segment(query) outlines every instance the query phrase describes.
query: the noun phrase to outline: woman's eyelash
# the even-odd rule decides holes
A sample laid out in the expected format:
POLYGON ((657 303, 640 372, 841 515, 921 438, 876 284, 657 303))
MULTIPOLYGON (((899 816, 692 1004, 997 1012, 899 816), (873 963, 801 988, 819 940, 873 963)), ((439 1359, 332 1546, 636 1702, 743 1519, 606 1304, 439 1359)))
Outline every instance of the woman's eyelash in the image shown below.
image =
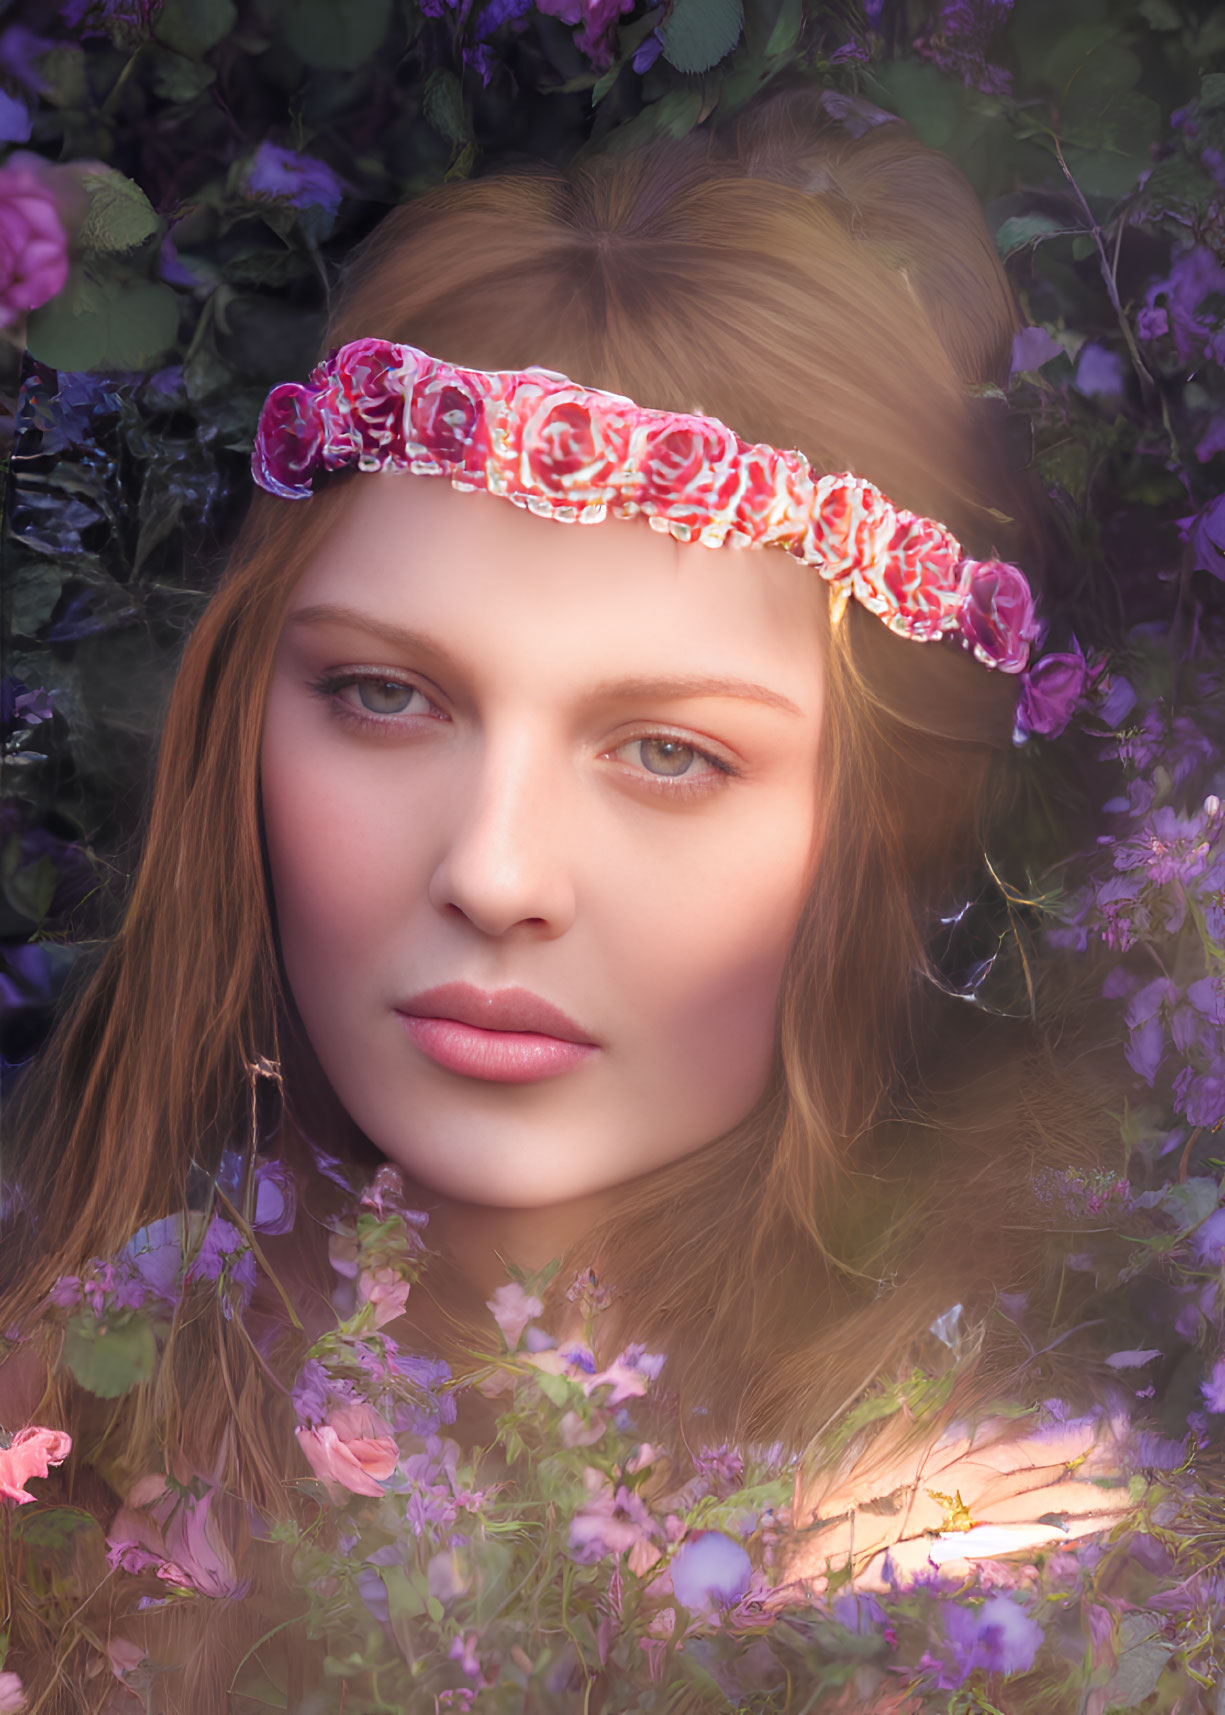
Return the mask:
MULTIPOLYGON (((309 690, 323 700, 333 718, 351 726, 385 732, 396 724, 400 714, 394 712, 382 715, 362 710, 340 698, 339 693, 353 685, 370 684, 388 687, 393 686, 407 693, 417 691, 430 702, 428 695, 417 686, 382 674, 324 674, 310 683, 309 690)), ((714 752, 702 748, 678 734, 660 730, 649 730, 626 739, 605 754, 654 739, 675 743, 715 769, 719 778, 704 777, 689 781, 680 776, 657 775, 645 768, 636 777, 649 788, 662 796, 675 798, 707 792, 720 786, 724 780, 737 777, 739 770, 714 752)))

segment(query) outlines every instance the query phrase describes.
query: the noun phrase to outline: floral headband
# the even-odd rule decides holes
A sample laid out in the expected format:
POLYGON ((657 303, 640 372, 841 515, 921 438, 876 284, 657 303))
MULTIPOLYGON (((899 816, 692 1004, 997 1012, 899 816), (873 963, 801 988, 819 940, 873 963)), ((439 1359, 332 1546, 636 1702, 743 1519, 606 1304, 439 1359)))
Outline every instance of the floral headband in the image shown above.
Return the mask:
POLYGON ((643 514, 653 529, 712 547, 783 547, 830 582, 835 623, 852 596, 899 635, 922 642, 949 636, 989 668, 1022 675, 1041 630, 1025 574, 1007 562, 965 558, 957 539, 942 524, 894 507, 872 483, 848 474, 817 476, 802 453, 748 444, 718 418, 643 408, 625 396, 579 385, 563 374, 536 366, 522 370, 486 371, 456 367, 409 345, 360 338, 333 351, 302 384, 284 383, 272 388, 261 410, 252 455, 253 479, 268 492, 289 499, 309 498, 314 474, 349 467, 449 476, 457 490, 484 489, 542 516, 580 524, 643 514))

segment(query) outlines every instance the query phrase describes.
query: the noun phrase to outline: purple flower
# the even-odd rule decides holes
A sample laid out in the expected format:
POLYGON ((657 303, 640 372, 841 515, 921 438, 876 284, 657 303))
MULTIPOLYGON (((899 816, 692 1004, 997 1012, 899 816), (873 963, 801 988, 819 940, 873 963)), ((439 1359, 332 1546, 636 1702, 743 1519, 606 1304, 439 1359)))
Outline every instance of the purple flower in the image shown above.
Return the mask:
POLYGON ((1055 737, 1064 731, 1084 694, 1089 674, 1087 663, 1077 641, 1073 638, 1073 651, 1060 653, 1052 652, 1044 655, 1021 676, 1021 685, 1016 717, 1018 731, 1023 738, 1034 732, 1045 737, 1055 737))
POLYGON ((1186 1066, 1174 1079, 1172 1088, 1177 1110, 1183 1114, 1191 1125, 1214 1129, 1225 1117, 1225 1071, 1219 1067, 1207 1072, 1198 1072, 1193 1066, 1186 1066))
POLYGON ((1207 428, 1196 443, 1195 451, 1198 462, 1203 463, 1225 450, 1225 415, 1219 414, 1211 419, 1207 428))
POLYGON ((1192 1235, 1192 1249, 1197 1261, 1206 1266, 1217 1267, 1225 1258, 1225 1208, 1220 1208, 1207 1218, 1192 1235))
POLYGON ((1011 374, 1015 374, 1036 371, 1063 352, 1063 348, 1044 327, 1034 325, 1021 328, 1014 337, 1011 359, 1011 374))
POLYGON ((1175 261, 1167 278, 1150 286, 1146 294, 1146 309, 1160 309, 1157 300, 1164 296, 1168 329, 1172 334, 1179 359, 1184 364, 1207 360, 1220 364, 1225 362, 1225 327, 1219 326, 1219 316, 1199 314, 1206 299, 1225 290, 1225 267, 1206 247, 1196 247, 1181 254, 1175 261))
POLYGON ((1114 399, 1120 398, 1125 389, 1125 368, 1122 358, 1100 343, 1091 341, 1080 348, 1073 386, 1084 396, 1114 399))
POLYGON ((1146 341, 1151 341, 1165 336, 1169 331, 1169 317, 1165 308, 1145 306, 1138 313, 1136 319, 1136 332, 1138 337, 1146 341))
POLYGON ((1201 1384, 1201 1392, 1209 1412, 1216 1414, 1225 1413, 1225 1358, 1220 1358, 1215 1362, 1209 1375, 1201 1384))
POLYGON ((33 94, 45 95, 50 93, 50 85, 35 68, 33 62, 58 45, 54 39, 42 37, 24 25, 12 24, 0 33, 0 66, 14 79, 33 94))
POLYGON ((1210 854, 1221 832, 1222 816, 1220 800, 1209 794, 1200 811, 1182 817, 1170 805, 1160 807, 1145 820, 1134 837, 1117 843, 1114 854, 1115 868, 1124 871, 1146 870, 1150 881, 1160 884, 1176 881, 1186 883, 1203 874, 1208 865, 1210 854))
POLYGON ((1220 579, 1225 579, 1225 495, 1218 495, 1197 512, 1177 520, 1179 530, 1184 540, 1190 539, 1193 550, 1195 569, 1203 570, 1220 579))
POLYGON ((688 1539, 676 1552, 669 1566, 673 1591, 681 1605, 694 1612, 737 1603, 748 1589, 752 1568, 750 1558, 742 1545, 722 1532, 710 1530, 688 1539))
POLYGON ((1006 1674, 1029 1671, 1043 1638, 1042 1628, 1013 1597, 996 1593, 974 1608, 954 1602, 947 1605, 944 1612, 945 1636, 951 1648, 950 1674, 947 1683, 941 1679, 942 1688, 958 1687, 975 1669, 1006 1674))
POLYGON ((929 40, 915 45, 923 54, 943 69, 962 77, 965 84, 992 94, 1006 93, 1012 85, 1009 72, 988 62, 986 55, 989 41, 1011 12, 1013 0, 945 0, 935 32, 929 40))
MULTIPOLYGON (((254 1290, 256 1277, 255 1259, 244 1237, 230 1222, 219 1216, 213 1216, 198 1251, 192 1260, 185 1275, 185 1281, 208 1280, 233 1282, 239 1289, 241 1306, 245 1308, 254 1290)), ((227 1319, 232 1315, 232 1308, 228 1295, 222 1295, 222 1306, 227 1319)))
POLYGON ((32 119, 26 103, 0 89, 0 142, 24 142, 30 138, 32 127, 32 119))
POLYGON ((247 189, 252 194, 281 198, 296 207, 320 206, 331 216, 335 216, 344 192, 344 185, 332 168, 320 160, 284 149, 266 139, 258 148, 247 175, 247 189))
POLYGON ((663 40, 657 28, 650 32, 639 45, 632 57, 632 67, 635 72, 642 74, 652 66, 663 50, 663 40))
POLYGON ((536 8, 540 13, 556 17, 568 25, 582 24, 575 37, 575 43, 597 69, 604 70, 611 64, 613 53, 613 31, 619 16, 633 9, 634 0, 536 0, 536 8))

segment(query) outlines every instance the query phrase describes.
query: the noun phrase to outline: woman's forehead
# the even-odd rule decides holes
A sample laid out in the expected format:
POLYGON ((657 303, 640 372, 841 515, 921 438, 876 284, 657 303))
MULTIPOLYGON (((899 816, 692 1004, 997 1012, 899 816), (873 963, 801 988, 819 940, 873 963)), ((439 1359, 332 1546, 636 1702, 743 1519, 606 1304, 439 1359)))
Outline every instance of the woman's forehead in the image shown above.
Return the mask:
POLYGON ((713 548, 678 542, 640 517, 581 524, 540 517, 494 494, 458 491, 441 478, 389 473, 361 473, 348 483, 341 517, 312 555, 291 601, 290 616, 340 607, 390 628, 429 633, 470 652, 483 640, 503 639, 558 667, 603 661, 626 669, 639 662, 643 671, 706 663, 711 671, 770 667, 801 685, 812 680, 828 595, 816 574, 781 550, 713 548))

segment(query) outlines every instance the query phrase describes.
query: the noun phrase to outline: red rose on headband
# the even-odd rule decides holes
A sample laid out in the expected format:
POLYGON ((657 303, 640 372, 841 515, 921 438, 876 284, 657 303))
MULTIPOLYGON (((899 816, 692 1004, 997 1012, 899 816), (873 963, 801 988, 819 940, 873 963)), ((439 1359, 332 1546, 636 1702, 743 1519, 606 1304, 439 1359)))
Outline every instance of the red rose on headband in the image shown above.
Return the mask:
POLYGON ((960 545, 950 531, 934 521, 900 511, 893 534, 876 560, 856 568, 854 586, 857 598, 897 630, 902 622, 907 636, 930 640, 956 625, 960 599, 958 566, 961 558, 960 545))
POLYGON ((386 341, 365 338, 345 345, 330 362, 324 417, 330 431, 326 457, 330 467, 351 463, 355 456, 361 469, 374 471, 406 463, 405 413, 407 408, 406 391, 411 382, 396 346, 386 341))
MULTIPOLYGON (((435 460, 442 471, 463 467, 478 475, 483 473, 490 455, 491 427, 486 416, 495 404, 495 389, 476 372, 447 372, 442 365, 433 365, 418 376, 413 386, 409 422, 410 437, 409 452, 418 460, 435 460)), ((414 462, 413 468, 420 474, 427 473, 428 465, 414 462)))
MULTIPOLYGON (((841 475, 821 477, 815 486, 814 509, 795 551, 810 564, 816 565, 825 579, 838 582, 849 573, 856 573, 855 594, 859 594, 858 574, 868 575, 884 553, 897 528, 898 514, 874 485, 854 477, 841 475)), ((874 585, 865 581, 863 598, 870 603, 874 597, 874 585)))
POLYGON ((617 410, 595 407, 581 388, 563 388, 544 393, 535 407, 529 406, 522 385, 514 397, 515 426, 505 445, 512 488, 560 505, 577 507, 606 504, 628 461, 629 428, 617 410))
POLYGON ((1027 662, 1030 643, 1037 640, 1039 633, 1033 597, 1022 571, 1004 562, 965 560, 962 565, 958 610, 961 632, 981 662, 1006 672, 1020 672, 1027 662))
POLYGON ((632 461, 636 476, 634 495, 645 512, 683 530, 698 533, 714 519, 733 518, 742 481, 739 459, 741 444, 733 431, 715 420, 677 415, 641 427, 632 442, 632 461))
POLYGON ((286 498, 305 498, 311 495, 311 474, 323 466, 325 423, 319 396, 314 390, 296 383, 284 383, 271 390, 263 406, 252 452, 252 472, 257 483, 274 494, 286 498))

